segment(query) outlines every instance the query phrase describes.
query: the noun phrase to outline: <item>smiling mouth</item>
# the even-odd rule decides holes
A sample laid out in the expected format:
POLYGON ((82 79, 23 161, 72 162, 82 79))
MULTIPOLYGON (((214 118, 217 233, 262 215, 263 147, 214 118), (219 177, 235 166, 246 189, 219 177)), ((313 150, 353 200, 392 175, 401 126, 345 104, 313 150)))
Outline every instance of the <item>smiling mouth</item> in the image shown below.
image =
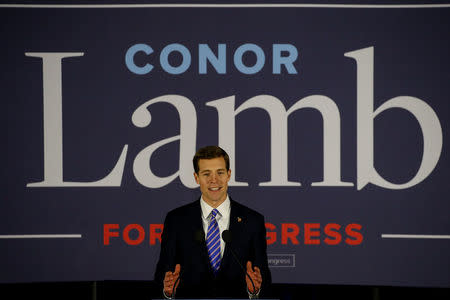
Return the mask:
POLYGON ((208 188, 208 190, 215 192, 220 190, 222 188, 220 187, 210 187, 212 188, 208 188))

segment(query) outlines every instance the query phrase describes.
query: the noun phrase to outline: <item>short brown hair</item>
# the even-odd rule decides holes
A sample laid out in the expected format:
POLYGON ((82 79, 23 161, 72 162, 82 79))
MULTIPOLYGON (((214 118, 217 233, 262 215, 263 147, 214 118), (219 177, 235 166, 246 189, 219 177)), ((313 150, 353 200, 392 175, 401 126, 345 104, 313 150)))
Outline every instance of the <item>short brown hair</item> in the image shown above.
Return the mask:
POLYGON ((227 172, 229 169, 229 157, 227 153, 221 148, 218 146, 208 146, 200 148, 194 156, 193 161, 193 166, 196 174, 197 172, 197 175, 199 171, 199 167, 198 163, 200 159, 211 159, 221 157, 223 157, 225 161, 227 172))

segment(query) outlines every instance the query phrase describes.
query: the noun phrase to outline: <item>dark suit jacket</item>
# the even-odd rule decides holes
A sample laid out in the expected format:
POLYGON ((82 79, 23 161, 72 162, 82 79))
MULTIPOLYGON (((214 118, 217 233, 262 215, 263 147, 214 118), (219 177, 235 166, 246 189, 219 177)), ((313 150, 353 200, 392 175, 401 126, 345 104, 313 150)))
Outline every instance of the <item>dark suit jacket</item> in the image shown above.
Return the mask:
POLYGON ((267 254, 266 232, 263 215, 230 199, 231 207, 229 228, 232 238, 230 243, 226 245, 219 272, 214 276, 210 264, 205 241, 200 238, 204 234, 201 213, 200 198, 199 200, 173 210, 167 214, 162 235, 161 250, 155 274, 155 281, 162 294, 165 272, 174 270, 176 264, 181 264, 181 278, 176 294, 177 298, 248 298, 245 274, 232 254, 231 248, 235 253, 244 269, 248 260, 260 268, 263 280, 260 298, 267 294, 270 288, 271 276, 268 266, 267 254))

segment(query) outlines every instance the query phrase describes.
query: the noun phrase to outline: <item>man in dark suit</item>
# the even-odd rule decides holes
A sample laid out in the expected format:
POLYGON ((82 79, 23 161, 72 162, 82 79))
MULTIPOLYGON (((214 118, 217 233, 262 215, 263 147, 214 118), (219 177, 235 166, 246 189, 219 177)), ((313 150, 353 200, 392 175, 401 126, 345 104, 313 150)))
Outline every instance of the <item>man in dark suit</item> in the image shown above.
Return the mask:
POLYGON ((269 292, 271 281, 271 275, 268 267, 267 254, 266 233, 263 216, 257 212, 234 201, 229 197, 227 192, 231 171, 229 167, 229 157, 224 150, 216 146, 208 146, 198 150, 193 159, 195 181, 199 184, 202 195, 199 200, 173 210, 167 214, 162 235, 161 250, 155 274, 155 282, 163 292, 163 297, 172 298, 176 295, 180 298, 257 298, 269 292), (224 230, 229 230, 225 236, 226 243, 221 237, 224 230))

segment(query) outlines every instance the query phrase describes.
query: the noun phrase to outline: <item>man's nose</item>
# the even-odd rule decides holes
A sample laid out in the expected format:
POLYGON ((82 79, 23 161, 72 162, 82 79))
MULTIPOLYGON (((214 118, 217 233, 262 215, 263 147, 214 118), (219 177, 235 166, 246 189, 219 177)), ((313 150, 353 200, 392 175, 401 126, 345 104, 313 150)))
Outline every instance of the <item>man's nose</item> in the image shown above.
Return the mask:
POLYGON ((213 183, 217 181, 217 175, 213 173, 210 178, 210 182, 211 182, 213 183))

